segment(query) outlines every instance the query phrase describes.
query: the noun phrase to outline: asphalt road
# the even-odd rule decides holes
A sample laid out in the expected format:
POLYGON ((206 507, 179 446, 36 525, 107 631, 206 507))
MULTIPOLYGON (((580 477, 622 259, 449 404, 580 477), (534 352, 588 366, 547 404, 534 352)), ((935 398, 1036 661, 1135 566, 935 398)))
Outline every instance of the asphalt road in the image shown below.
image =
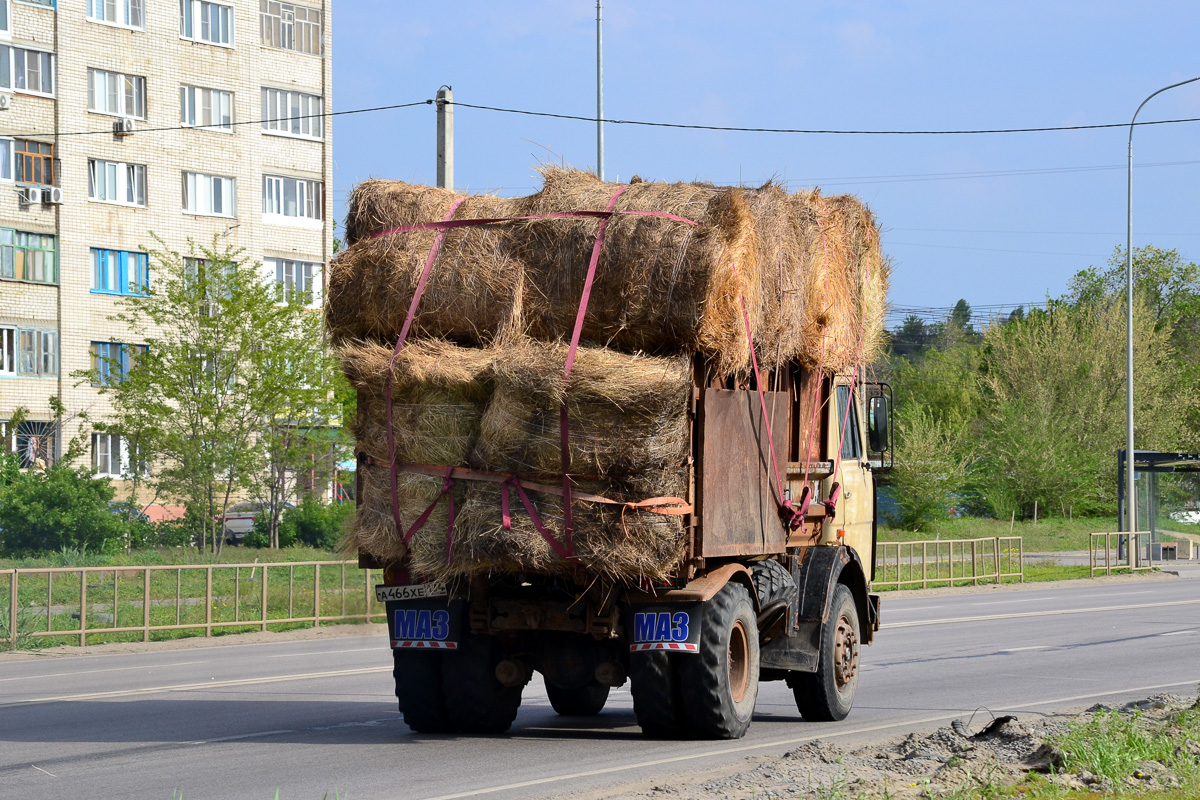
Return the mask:
POLYGON ((929 596, 884 596, 884 630, 866 651, 856 708, 843 723, 803 723, 783 683, 764 684, 749 735, 736 742, 667 742, 643 740, 636 728, 627 687, 615 691, 603 715, 584 724, 555 716, 536 675, 511 734, 501 737, 420 736, 410 733, 399 719, 392 694, 389 651, 381 635, 107 655, 87 655, 0 662, 0 796, 19 798, 173 798, 274 798, 364 798, 540 797, 618 787, 623 783, 736 764, 746 756, 777 754, 815 737, 857 743, 935 727, 979 707, 1019 714, 1139 698, 1161 691, 1195 694, 1200 677, 1200 579, 1161 579, 1127 583, 1066 584, 929 596))

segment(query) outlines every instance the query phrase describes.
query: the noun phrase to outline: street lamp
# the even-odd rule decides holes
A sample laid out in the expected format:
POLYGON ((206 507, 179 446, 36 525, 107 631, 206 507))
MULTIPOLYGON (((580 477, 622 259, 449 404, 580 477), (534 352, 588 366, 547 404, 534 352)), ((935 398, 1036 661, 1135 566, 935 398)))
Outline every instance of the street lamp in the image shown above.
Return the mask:
POLYGON ((1198 81, 1199 76, 1161 88, 1150 95, 1138 106, 1130 123, 1128 142, 1127 191, 1127 245, 1126 250, 1127 294, 1127 384, 1125 490, 1126 514, 1125 527, 1130 535, 1130 565, 1136 564, 1136 531, 1137 511, 1134 493, 1135 480, 1133 366, 1133 318, 1134 284, 1132 258, 1132 208, 1133 160, 1132 137, 1138 114, 1151 99, 1165 91, 1198 81))

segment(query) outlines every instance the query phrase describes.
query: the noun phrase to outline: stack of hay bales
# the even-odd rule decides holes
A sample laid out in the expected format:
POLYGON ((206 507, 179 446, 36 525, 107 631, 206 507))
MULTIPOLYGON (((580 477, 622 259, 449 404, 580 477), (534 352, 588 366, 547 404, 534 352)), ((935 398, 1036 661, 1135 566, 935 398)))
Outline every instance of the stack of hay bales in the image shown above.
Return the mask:
MULTIPOLYGON (((593 218, 530 219, 447 231, 403 348, 393 359, 393 349, 437 233, 431 230, 388 233, 391 229, 443 220, 459 198, 451 191, 374 179, 355 188, 346 225, 348 248, 331 263, 325 324, 359 396, 358 448, 368 455, 360 506, 348 544, 389 563, 405 558, 417 574, 442 579, 506 571, 549 573, 574 569, 538 531, 516 491, 509 489, 510 529, 502 525, 500 483, 459 479, 452 490, 456 515, 451 529, 442 478, 399 469, 395 489, 405 527, 441 496, 429 519, 406 546, 394 523, 386 399, 387 375, 392 374, 392 423, 397 464, 519 475, 523 484, 562 486, 559 414, 565 399, 570 425, 570 476, 574 489, 624 503, 657 496, 687 496, 692 433, 688 411, 695 369, 714 375, 746 375, 752 342, 764 369, 795 361, 834 372, 873 358, 880 347, 887 273, 873 216, 853 198, 787 193, 774 184, 751 190, 696 184, 632 183, 615 202, 615 211, 656 211, 687 219, 617 214, 608 223, 570 381, 564 379, 565 358, 600 220, 593 218)), ((671 572, 685 551, 685 519, 575 498, 572 505, 573 554, 588 571, 625 578, 661 578, 671 572)), ((511 218, 607 208, 619 186, 575 170, 546 169, 542 191, 524 198, 468 197, 454 210, 453 219, 511 218)), ((551 492, 526 489, 546 533, 565 542, 563 498, 551 492)))

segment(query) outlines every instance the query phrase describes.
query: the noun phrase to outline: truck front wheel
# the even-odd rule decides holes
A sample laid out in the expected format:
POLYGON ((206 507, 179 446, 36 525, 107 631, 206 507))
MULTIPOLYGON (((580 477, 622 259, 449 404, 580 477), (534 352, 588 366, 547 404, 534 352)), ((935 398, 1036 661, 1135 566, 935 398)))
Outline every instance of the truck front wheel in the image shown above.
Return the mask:
POLYGON ((393 650, 395 691, 405 723, 416 733, 442 733, 450 730, 442 684, 442 654, 435 652, 397 648, 393 650))
POLYGON ((682 656, 679 662, 683 707, 690 732, 698 738, 732 739, 743 737, 750 724, 757 696, 760 662, 757 616, 749 592, 741 584, 730 582, 704 605, 699 652, 696 656, 682 656))
POLYGON ((593 681, 581 687, 573 688, 562 688, 546 680, 545 687, 551 705, 557 714, 564 716, 594 716, 600 713, 605 706, 609 693, 609 687, 593 681))
POLYGON ((818 668, 815 673, 797 673, 788 678, 798 710, 806 721, 839 721, 846 718, 852 707, 858 681, 860 632, 859 619, 853 594, 845 584, 837 584, 830 602, 829 613, 821 628, 818 668))

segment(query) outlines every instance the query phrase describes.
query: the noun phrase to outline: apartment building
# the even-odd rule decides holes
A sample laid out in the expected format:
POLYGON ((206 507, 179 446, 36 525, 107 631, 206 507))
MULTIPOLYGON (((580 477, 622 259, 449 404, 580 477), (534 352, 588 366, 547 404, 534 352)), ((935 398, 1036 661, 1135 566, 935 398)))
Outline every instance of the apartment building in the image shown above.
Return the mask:
MULTIPOLYGON (((264 278, 313 293, 313 305, 319 305, 332 248, 332 150, 330 117, 316 116, 331 110, 331 9, 328 0, 294 3, 271 0, 0 0, 0 443, 17 451, 24 467, 58 459, 67 440, 88 431, 72 420, 56 431, 48 407, 50 397, 60 398, 69 416, 82 410, 100 420, 109 411, 104 397, 91 385, 80 386, 72 374, 112 356, 125 364, 141 344, 111 319, 121 298, 154 286, 156 265, 146 257, 156 234, 172 249, 186 252, 188 240, 226 243, 263 262, 264 278), (19 427, 9 423, 16 408, 28 407, 30 415, 19 427)), ((117 434, 90 434, 91 463, 98 472, 120 479, 127 472, 127 449, 117 434)))

